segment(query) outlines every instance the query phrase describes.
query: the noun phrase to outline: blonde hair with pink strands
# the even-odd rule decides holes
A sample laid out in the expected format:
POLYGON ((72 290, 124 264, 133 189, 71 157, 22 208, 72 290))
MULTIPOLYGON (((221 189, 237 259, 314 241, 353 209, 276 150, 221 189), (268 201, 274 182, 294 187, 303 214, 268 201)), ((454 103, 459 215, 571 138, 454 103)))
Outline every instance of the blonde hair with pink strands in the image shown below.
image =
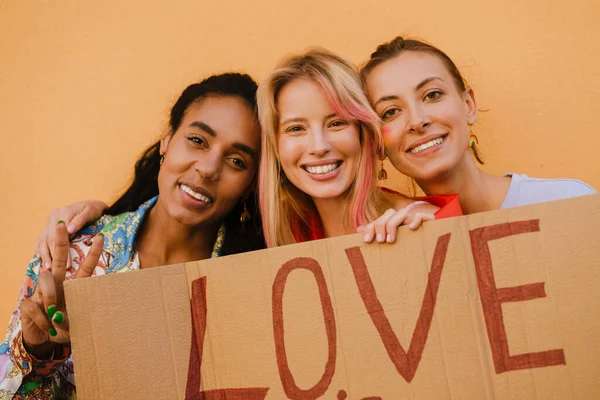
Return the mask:
POLYGON ((370 105, 363 91, 358 70, 352 63, 324 49, 312 49, 303 54, 290 56, 279 63, 276 68, 260 85, 257 94, 259 118, 263 130, 259 176, 259 196, 265 239, 269 247, 295 243, 294 229, 300 229, 305 232, 310 229, 310 218, 318 215, 312 199, 289 182, 280 165, 277 143, 279 116, 277 105, 278 96, 284 86, 297 79, 309 79, 322 87, 337 114, 342 118, 356 123, 360 131, 361 151, 355 178, 346 197, 348 199, 344 212, 346 218, 345 225, 354 229, 377 218, 383 210, 394 205, 389 196, 376 189, 376 163, 378 159, 383 158, 384 150, 379 118, 370 105))

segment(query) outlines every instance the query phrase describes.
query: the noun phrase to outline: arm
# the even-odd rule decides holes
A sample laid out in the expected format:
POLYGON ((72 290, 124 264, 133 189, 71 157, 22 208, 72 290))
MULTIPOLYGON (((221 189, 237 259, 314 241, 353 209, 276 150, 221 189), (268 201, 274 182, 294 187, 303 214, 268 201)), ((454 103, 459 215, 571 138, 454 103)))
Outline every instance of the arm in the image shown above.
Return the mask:
MULTIPOLYGON (((28 267, 18 306, 13 314, 5 340, 0 345, 0 362, 4 362, 4 375, 0 377, 0 389, 5 390, 10 396, 17 394, 22 398, 51 399, 56 395, 55 389, 60 389, 58 370, 70 356, 69 325, 63 294, 62 285, 66 277, 66 262, 69 251, 69 240, 65 223, 58 223, 56 230, 56 242, 55 255, 51 270, 43 269, 39 258, 34 258, 28 267)), ((103 235, 97 235, 89 252, 75 273, 74 278, 91 276, 101 254, 103 246, 103 235)))
MULTIPOLYGON (((105 203, 96 200, 78 202, 67 206, 52 210, 43 231, 38 238, 35 251, 37 256, 41 259, 42 265, 47 269, 52 263, 52 251, 55 247, 55 231, 58 221, 64 221, 67 226, 67 230, 69 234, 74 234, 88 224, 92 223, 102 216, 103 211, 108 207, 105 203)), ((67 268, 71 265, 70 257, 67 261, 67 268)))

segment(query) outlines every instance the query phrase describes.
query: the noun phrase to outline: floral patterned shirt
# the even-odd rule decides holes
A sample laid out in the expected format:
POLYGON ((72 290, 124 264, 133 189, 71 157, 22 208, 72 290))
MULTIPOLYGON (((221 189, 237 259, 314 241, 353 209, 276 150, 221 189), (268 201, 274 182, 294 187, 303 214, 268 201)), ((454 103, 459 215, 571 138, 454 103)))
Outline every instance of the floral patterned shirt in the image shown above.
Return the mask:
MULTIPOLYGON (((51 360, 39 360, 26 352, 23 343, 20 315, 20 304, 24 299, 32 296, 35 292, 42 262, 40 258, 34 257, 29 264, 16 308, 12 315, 5 338, 0 344, 0 400, 11 399, 65 399, 76 398, 74 373, 70 346, 66 345, 59 354, 55 353, 51 360)), ((146 215, 156 202, 157 196, 142 205, 135 211, 114 216, 104 215, 99 220, 83 229, 70 238, 70 252, 72 263, 66 274, 66 279, 72 279, 76 271, 89 251, 94 237, 101 231, 104 235, 104 250, 94 271, 95 276, 119 272, 125 272, 140 269, 140 264, 135 242, 136 236, 146 215)), ((225 233, 223 224, 218 233, 211 257, 219 257, 225 233)))

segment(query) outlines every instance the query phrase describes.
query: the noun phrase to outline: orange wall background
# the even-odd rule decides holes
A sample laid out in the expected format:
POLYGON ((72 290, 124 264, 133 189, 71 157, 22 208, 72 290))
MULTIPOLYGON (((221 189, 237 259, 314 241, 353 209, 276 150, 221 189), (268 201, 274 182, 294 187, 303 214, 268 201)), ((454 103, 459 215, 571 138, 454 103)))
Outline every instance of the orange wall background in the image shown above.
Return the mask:
MULTIPOLYGON (((243 70, 262 79, 283 55, 315 44, 338 52, 357 62, 364 62, 377 45, 401 33, 421 37, 443 49, 452 57, 476 91, 481 109, 486 109, 475 126, 486 161, 485 169, 498 174, 513 171, 540 177, 575 177, 600 188, 599 155, 600 58, 597 42, 600 38, 600 2, 593 0, 568 2, 554 0, 502 1, 449 0, 444 2, 429 0, 406 2, 394 0, 279 1, 257 0, 251 2, 183 0, 160 2, 73 0, 0 0, 0 129, 3 145, 0 154, 0 249, 3 260, 0 275, 0 330, 12 311, 35 240, 52 208, 88 198, 113 201, 129 179, 134 162, 144 147, 162 133, 170 106, 184 86, 214 72, 243 70)), ((401 186, 407 180, 394 173, 388 184, 401 186)))

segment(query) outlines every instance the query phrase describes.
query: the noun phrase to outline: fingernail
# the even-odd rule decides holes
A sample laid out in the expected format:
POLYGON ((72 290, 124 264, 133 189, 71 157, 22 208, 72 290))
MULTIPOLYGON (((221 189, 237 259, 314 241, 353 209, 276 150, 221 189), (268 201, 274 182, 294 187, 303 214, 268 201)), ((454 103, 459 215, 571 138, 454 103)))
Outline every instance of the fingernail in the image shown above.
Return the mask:
POLYGON ((64 322, 64 314, 61 312, 56 312, 54 315, 54 317, 52 319, 54 323, 60 324, 64 322))
POLYGON ((60 225, 62 222, 62 224, 66 223, 62 220, 59 220, 57 223, 57 225, 60 225))
POLYGON ((69 224, 67 228, 68 233, 71 233, 69 234, 75 233, 76 229, 76 226, 73 224, 69 224))
POLYGON ((55 328, 53 327, 51 327, 48 332, 51 335, 49 336, 53 336, 53 337, 57 335, 57 332, 55 328))
POLYGON ((55 314, 57 310, 56 305, 50 305, 48 308, 47 313, 48 317, 52 319, 55 314))
POLYGON ((384 241, 384 235, 380 233, 378 233, 376 237, 377 237, 377 241, 381 243, 382 242, 384 241))
POLYGON ((47 261, 44 264, 44 266, 46 270, 50 270, 51 268, 51 263, 47 261))
POLYGON ((103 232, 98 232, 97 236, 101 236, 104 237, 105 236, 103 232))
POLYGON ((369 242, 372 240, 371 235, 368 233, 364 235, 363 240, 363 241, 368 243, 369 242))
POLYGON ((392 235, 390 234, 389 233, 386 237, 386 241, 389 243, 393 242, 392 241, 392 235))

